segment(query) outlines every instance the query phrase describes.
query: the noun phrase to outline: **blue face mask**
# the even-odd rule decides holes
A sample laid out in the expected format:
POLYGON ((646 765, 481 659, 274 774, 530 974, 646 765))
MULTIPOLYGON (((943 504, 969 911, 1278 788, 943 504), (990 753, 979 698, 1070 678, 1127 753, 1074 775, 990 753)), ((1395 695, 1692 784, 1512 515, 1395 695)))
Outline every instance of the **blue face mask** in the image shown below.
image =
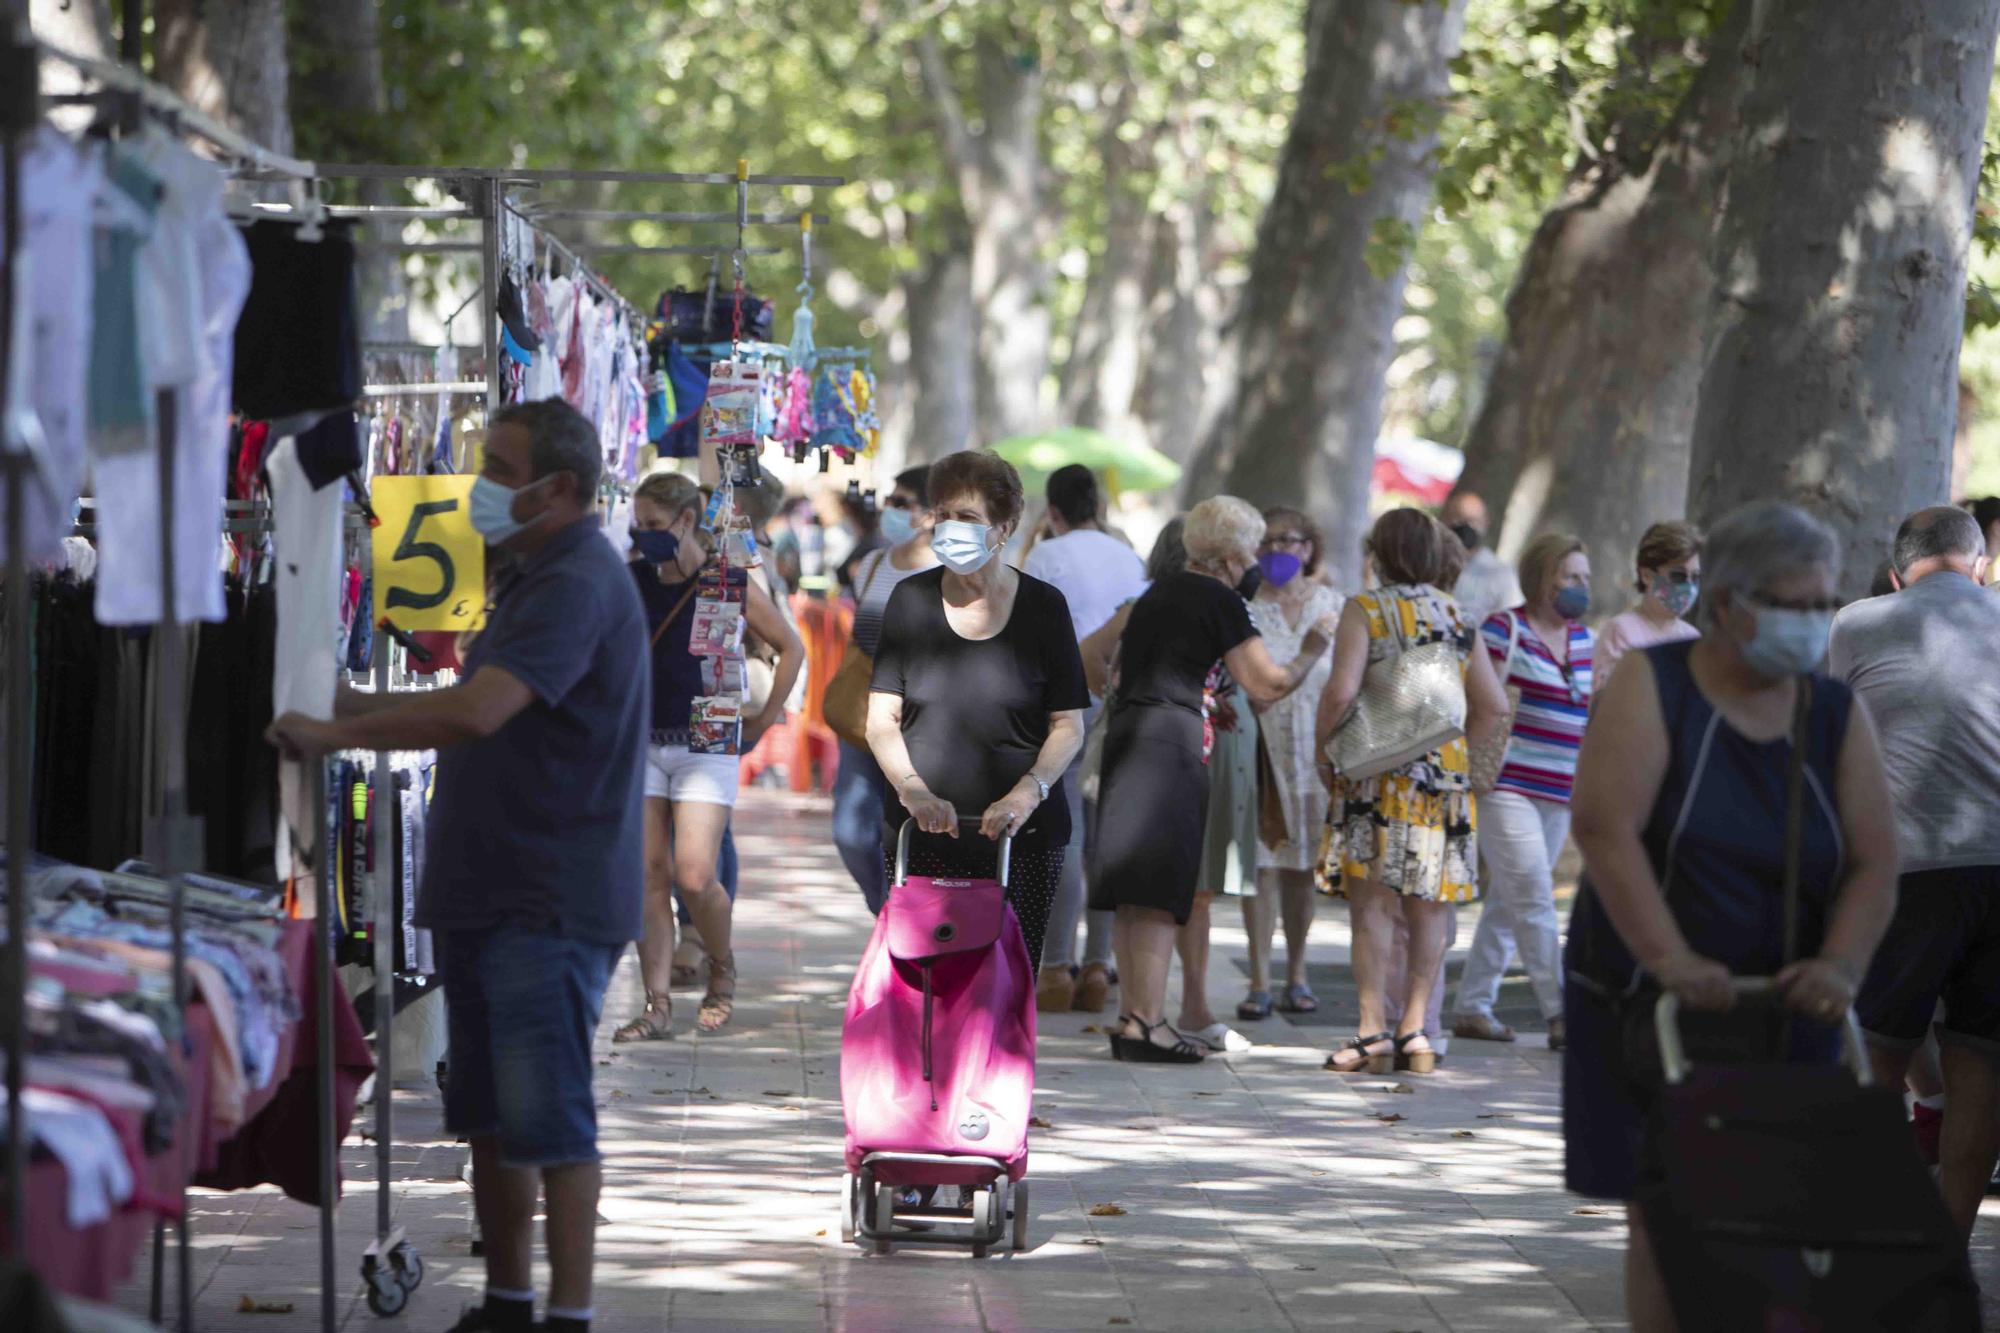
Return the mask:
POLYGON ((677 558, 681 543, 677 535, 667 530, 644 530, 635 528, 630 532, 633 548, 645 562, 658 566, 674 562, 677 558))
POLYGON ((1756 618, 1756 631, 1752 638, 1741 645, 1745 662, 1760 675, 1774 679, 1811 672, 1825 659, 1834 615, 1831 611, 1771 607, 1752 602, 1756 618))
POLYGON ((1559 590, 1554 599, 1553 607, 1557 614, 1568 620, 1578 620, 1588 612, 1591 601, 1590 588, 1586 585, 1570 585, 1559 590))
POLYGON ((516 521, 511 510, 517 496, 542 484, 551 478, 545 477, 518 490, 509 488, 481 475, 475 480, 470 493, 469 520, 472 526, 490 546, 500 546, 545 518, 547 511, 527 521, 516 521))
POLYGON ((892 545, 900 545, 914 536, 916 530, 913 517, 907 509, 890 507, 882 509, 879 516, 879 531, 892 545))

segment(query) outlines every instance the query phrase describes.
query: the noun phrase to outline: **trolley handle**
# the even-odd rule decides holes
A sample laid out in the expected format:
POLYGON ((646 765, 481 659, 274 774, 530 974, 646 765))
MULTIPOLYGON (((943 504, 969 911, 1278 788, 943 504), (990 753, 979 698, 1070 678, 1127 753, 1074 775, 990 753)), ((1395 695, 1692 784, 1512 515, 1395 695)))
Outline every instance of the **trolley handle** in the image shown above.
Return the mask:
MULTIPOLYGON (((1684 1081, 1690 1064, 1686 1056, 1678 1021, 1681 1005, 1679 997, 1666 991, 1657 1000, 1654 1017, 1664 1079, 1668 1085, 1677 1085, 1684 1081)), ((1861 1027, 1851 1005, 1841 1019, 1844 1054, 1858 1084, 1865 1087, 1873 1084, 1874 1078, 1861 1027)), ((1738 977, 1732 982, 1739 997, 1775 997, 1777 979, 1768 977, 1738 977)))
MULTIPOLYGON (((914 819, 906 819, 900 827, 897 838, 895 869, 893 884, 901 885, 907 877, 907 861, 911 833, 915 826, 914 819)), ((1015 834, 1010 828, 999 840, 997 881, 1004 890, 1008 886, 1012 844, 1015 834)), ((978 829, 983 821, 980 817, 961 816, 957 821, 958 827, 978 829)))

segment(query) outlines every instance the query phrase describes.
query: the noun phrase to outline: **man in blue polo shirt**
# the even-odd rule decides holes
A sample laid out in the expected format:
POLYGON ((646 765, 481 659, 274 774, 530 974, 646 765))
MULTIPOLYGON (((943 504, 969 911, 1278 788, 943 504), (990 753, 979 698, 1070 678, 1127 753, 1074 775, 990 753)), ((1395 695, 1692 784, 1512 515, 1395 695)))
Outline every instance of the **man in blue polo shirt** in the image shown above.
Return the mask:
POLYGON ((547 1194, 547 1244, 552 1280, 545 1328, 568 1333, 589 1329, 596 1208, 601 1180, 592 1085, 591 1045, 607 983, 625 944, 640 935, 643 876, 642 810, 650 683, 644 616, 633 583, 593 515, 602 462, 596 429, 566 404, 552 399, 496 412, 471 500, 472 523, 506 558, 486 627, 470 645, 460 686, 447 690, 385 697, 343 691, 337 720, 324 723, 287 714, 272 727, 273 742, 291 751, 436 749, 441 753, 416 923, 434 930, 448 1009, 451 1069, 445 1096, 446 1127, 470 1138, 488 1284, 484 1305, 467 1313, 453 1333, 533 1328, 532 1225, 539 1185, 547 1194))

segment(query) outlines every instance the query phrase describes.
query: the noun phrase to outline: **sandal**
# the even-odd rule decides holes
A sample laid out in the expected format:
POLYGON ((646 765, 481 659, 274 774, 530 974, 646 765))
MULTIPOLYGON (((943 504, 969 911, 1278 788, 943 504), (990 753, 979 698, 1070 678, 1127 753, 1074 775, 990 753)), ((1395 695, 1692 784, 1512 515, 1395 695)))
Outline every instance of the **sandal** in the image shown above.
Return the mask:
POLYGON ((1128 1037, 1118 1031, 1109 1035, 1114 1060, 1134 1062, 1186 1064, 1198 1063, 1205 1059, 1207 1052, 1205 1047, 1184 1037, 1164 1022, 1149 1024, 1129 1014, 1121 1016, 1120 1024, 1131 1023, 1139 1027, 1144 1035, 1140 1037, 1128 1037), (1152 1041, 1152 1034, 1162 1027, 1176 1039, 1171 1045, 1162 1045, 1152 1041))
POLYGON ((1277 1006, 1282 1012, 1305 1014, 1316 1012, 1320 1006, 1316 997, 1308 985, 1302 984, 1292 984, 1287 987, 1283 998, 1277 1006))
POLYGON ((1254 990, 1237 1007, 1236 1012, 1239 1019, 1246 1021, 1258 1021, 1269 1018, 1273 1011, 1273 999, 1270 991, 1254 990))
POLYGON ((672 1039, 671 996, 648 990, 645 1005, 640 1014, 616 1030, 611 1038, 614 1044, 672 1039))
MULTIPOLYGON (((1437 1052, 1429 1046, 1427 1033, 1420 1030, 1394 1039, 1393 1069, 1398 1072, 1407 1072, 1415 1074, 1429 1074, 1435 1072, 1438 1060, 1437 1052), (1423 1050, 1409 1050, 1410 1044, 1421 1039, 1426 1043, 1423 1050)), ((1390 1072, 1386 1069, 1375 1072, 1390 1072)))
POLYGON ((1393 1053, 1386 1051, 1378 1052, 1372 1048, 1388 1044, 1393 1045, 1392 1034, 1385 1031, 1369 1036, 1357 1035, 1353 1040, 1327 1057, 1323 1067, 1327 1071, 1345 1074, 1363 1072, 1389 1072, 1388 1063, 1393 1061, 1393 1053), (1353 1059, 1343 1061, 1351 1052, 1353 1059), (1382 1062, 1384 1067, 1377 1069, 1378 1062, 1382 1062))
POLYGON ((697 1025, 702 1032, 714 1032, 726 1025, 732 1015, 737 971, 733 954, 725 961, 712 956, 707 960, 709 978, 707 991, 698 1010, 697 1025))
POLYGON ((699 969, 693 965, 673 964, 670 973, 670 986, 679 989, 690 989, 698 984, 700 976, 699 969))

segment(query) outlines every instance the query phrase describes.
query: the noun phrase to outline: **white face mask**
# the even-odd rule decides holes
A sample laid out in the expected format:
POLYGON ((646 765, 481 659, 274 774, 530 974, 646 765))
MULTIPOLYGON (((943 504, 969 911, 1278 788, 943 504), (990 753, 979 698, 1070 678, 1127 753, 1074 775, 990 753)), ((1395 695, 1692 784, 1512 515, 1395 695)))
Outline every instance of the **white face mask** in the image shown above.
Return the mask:
POLYGON ((994 550, 988 545, 991 529, 988 525, 952 520, 938 522, 932 530, 931 543, 933 551, 947 568, 961 575, 969 575, 981 569, 993 558, 994 550))

